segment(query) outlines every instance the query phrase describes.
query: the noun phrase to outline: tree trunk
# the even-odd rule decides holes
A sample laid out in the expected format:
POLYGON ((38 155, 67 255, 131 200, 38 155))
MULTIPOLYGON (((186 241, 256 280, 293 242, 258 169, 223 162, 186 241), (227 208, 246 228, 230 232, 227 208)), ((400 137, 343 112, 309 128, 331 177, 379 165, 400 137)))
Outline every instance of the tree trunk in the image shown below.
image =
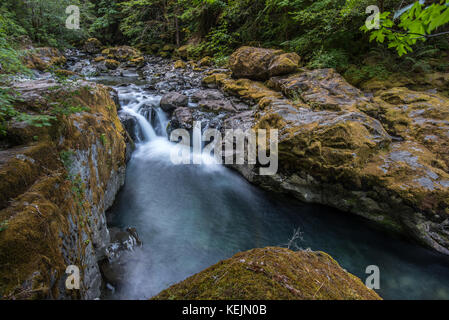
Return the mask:
POLYGON ((179 21, 178 17, 179 11, 178 5, 177 7, 176 5, 175 12, 175 20, 176 38, 176 43, 177 47, 180 47, 180 38, 179 21))
POLYGON ((380 0, 378 1, 380 12, 382 13, 384 10, 384 0, 380 0))

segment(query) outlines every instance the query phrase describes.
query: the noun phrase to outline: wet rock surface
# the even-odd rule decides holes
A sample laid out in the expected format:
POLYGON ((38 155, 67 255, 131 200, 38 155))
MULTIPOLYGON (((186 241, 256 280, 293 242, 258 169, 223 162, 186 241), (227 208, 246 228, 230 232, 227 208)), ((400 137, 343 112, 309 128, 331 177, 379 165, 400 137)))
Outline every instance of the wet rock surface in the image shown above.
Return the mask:
POLYGON ((136 228, 128 228, 125 230, 121 230, 117 228, 110 228, 109 230, 111 239, 110 244, 106 250, 106 259, 100 263, 100 268, 103 276, 106 295, 110 292, 112 293, 121 287, 124 283, 127 267, 126 269, 127 264, 133 263, 133 253, 137 248, 142 247, 143 244, 139 237, 136 228))

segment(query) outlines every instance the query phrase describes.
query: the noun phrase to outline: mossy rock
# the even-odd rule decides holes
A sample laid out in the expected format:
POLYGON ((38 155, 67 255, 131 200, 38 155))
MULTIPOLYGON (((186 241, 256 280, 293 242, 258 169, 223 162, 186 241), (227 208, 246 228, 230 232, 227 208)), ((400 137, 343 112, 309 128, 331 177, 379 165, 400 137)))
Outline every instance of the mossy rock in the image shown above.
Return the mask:
POLYGON ((85 43, 83 47, 83 50, 88 53, 92 54, 99 53, 101 50, 102 45, 100 41, 96 38, 89 38, 85 43))
POLYGON ((120 66, 120 62, 117 61, 112 59, 107 59, 106 61, 105 59, 105 64, 108 69, 115 70, 120 66))
POLYGON ((150 46, 152 52, 155 53, 159 52, 161 49, 161 45, 156 43, 152 44, 150 46))
POLYGON ((107 59, 103 56, 99 56, 95 58, 94 61, 94 62, 98 62, 96 63, 101 62, 107 59))
POLYGON ((327 254, 322 252, 300 251, 296 252, 282 248, 270 247, 262 249, 256 249, 238 254, 230 259, 221 262, 173 286, 157 295, 153 300, 382 300, 376 292, 367 288, 360 279, 341 268, 336 261, 327 254))
POLYGON ((61 69, 57 69, 56 71, 55 69, 55 74, 61 77, 70 77, 78 75, 74 72, 69 70, 61 69))
POLYGON ((214 63, 212 58, 208 56, 207 56, 203 58, 199 61, 198 62, 198 66, 201 67, 209 67, 213 65, 214 63))
POLYGON ((46 70, 52 66, 61 66, 65 64, 67 60, 61 53, 58 49, 49 47, 44 47, 42 48, 38 48, 34 49, 26 50, 22 58, 23 63, 30 69, 36 69, 42 71, 46 70))
POLYGON ((142 66, 145 62, 145 60, 143 56, 141 56, 130 60, 129 63, 129 65, 134 66, 142 66))
POLYGON ((167 44, 163 46, 161 50, 162 51, 166 52, 170 52, 171 53, 175 51, 176 48, 177 47, 171 44, 167 44))
POLYGON ((102 51, 102 55, 106 56, 107 58, 124 62, 132 60, 142 56, 141 52, 137 49, 129 46, 120 46, 118 47, 114 47, 105 49, 102 51))
POLYGON ((300 57, 295 53, 285 53, 281 50, 269 49, 243 46, 233 53, 229 59, 229 66, 232 71, 235 78, 245 78, 264 81, 269 79, 271 77, 284 75, 296 72, 299 67, 300 57))
POLYGON ((172 55, 172 53, 168 51, 161 51, 159 52, 159 56, 161 56, 163 58, 170 58, 172 55))
MULTIPOLYGON (((213 73, 203 78, 203 85, 212 88, 219 88, 226 93, 249 103, 254 108, 253 129, 277 129, 279 134, 279 170, 274 178, 262 179, 260 185, 271 190, 280 190, 293 194, 302 201, 324 204, 368 218, 384 226, 412 237, 423 244, 445 254, 449 254, 449 238, 446 228, 449 200, 449 99, 437 93, 413 91, 407 88, 391 88, 387 90, 377 90, 373 99, 348 83, 333 69, 304 70, 291 76, 273 77, 266 83, 245 79, 234 79, 225 73, 213 73)), ((260 181, 246 174, 252 182, 260 181)))
POLYGON ((185 69, 187 66, 187 64, 181 60, 179 60, 175 62, 174 67, 176 69, 185 69))

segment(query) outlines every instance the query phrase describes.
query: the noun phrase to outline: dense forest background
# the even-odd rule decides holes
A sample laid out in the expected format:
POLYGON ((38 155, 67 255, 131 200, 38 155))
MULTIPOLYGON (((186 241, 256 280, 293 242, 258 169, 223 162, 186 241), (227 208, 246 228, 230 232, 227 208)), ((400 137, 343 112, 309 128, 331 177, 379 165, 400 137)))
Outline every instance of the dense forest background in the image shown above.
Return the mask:
POLYGON ((449 67, 447 60, 441 60, 441 52, 449 51, 448 36, 436 37, 417 44, 412 53, 401 58, 385 44, 369 41, 369 35, 360 30, 368 16, 364 9, 371 4, 378 5, 382 11, 393 11, 415 1, 392 0, 203 0, 3 0, 0 6, 0 58, 4 70, 15 71, 19 66, 15 53, 29 38, 36 45, 64 48, 79 45, 89 37, 97 37, 104 45, 130 44, 146 52, 157 51, 158 46, 191 44, 188 51, 191 57, 212 56, 218 64, 225 64, 227 57, 242 44, 269 47, 277 47, 298 53, 310 68, 330 67, 335 68, 356 82, 376 76, 385 77, 398 70, 411 71, 446 71, 449 67), (81 10, 81 29, 69 30, 64 27, 68 15, 64 10, 70 5, 78 5, 81 10))

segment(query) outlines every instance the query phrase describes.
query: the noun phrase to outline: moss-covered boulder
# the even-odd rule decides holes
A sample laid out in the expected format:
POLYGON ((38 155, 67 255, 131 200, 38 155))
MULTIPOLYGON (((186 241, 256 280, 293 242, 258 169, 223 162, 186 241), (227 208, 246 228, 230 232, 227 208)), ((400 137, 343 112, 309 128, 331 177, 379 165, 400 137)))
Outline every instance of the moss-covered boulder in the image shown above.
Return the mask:
POLYGON ((120 62, 117 61, 113 59, 106 59, 105 61, 105 65, 108 69, 112 70, 116 70, 120 65, 120 62))
POLYGON ((100 41, 98 39, 94 38, 89 38, 85 43, 83 47, 83 51, 84 51, 91 54, 95 54, 101 52, 102 45, 100 41))
POLYGON ((185 69, 187 66, 187 64, 181 60, 179 60, 175 62, 174 67, 176 69, 185 69))
POLYGON ((262 249, 256 249, 238 254, 209 268, 162 292, 152 299, 159 300, 287 300, 382 300, 374 291, 367 288, 360 279, 341 268, 336 261, 327 254, 322 252, 300 251, 296 252, 282 248, 269 247, 262 249))
POLYGON ((65 64, 67 60, 61 53, 58 49, 49 47, 44 47, 42 48, 35 48, 27 50, 24 53, 22 60, 26 67, 30 69, 35 69, 40 71, 44 71, 52 66, 61 66, 65 64))
POLYGON ((78 75, 74 72, 69 70, 61 69, 57 69, 54 71, 55 75, 56 75, 63 78, 68 77, 72 77, 78 75))
POLYGON ((116 60, 121 62, 125 62, 138 58, 142 56, 141 52, 135 48, 128 46, 118 46, 120 47, 115 47, 104 49, 101 54, 109 59, 111 59, 116 60))
POLYGON ((138 67, 143 66, 145 62, 145 58, 143 56, 139 56, 139 57, 129 60, 128 65, 134 67, 138 67))
POLYGON ((232 71, 235 78, 246 78, 256 80, 268 80, 270 77, 283 75, 295 72, 299 67, 300 57, 295 53, 285 53, 281 50, 268 49, 252 47, 242 47, 232 54, 229 60, 229 66, 232 71))
POLYGON ((16 108, 28 114, 45 114, 55 116, 50 126, 36 127, 26 121, 9 123, 7 136, 0 138, 8 148, 0 149, 0 224, 5 227, 0 228, 0 297, 7 299, 68 299, 73 298, 94 299, 100 296, 101 276, 98 265, 109 242, 109 236, 106 224, 105 211, 112 205, 115 195, 124 183, 128 137, 117 116, 117 109, 109 88, 82 81, 59 83, 49 80, 38 80, 17 83, 12 86, 20 95, 20 100, 16 102, 16 108), (81 273, 81 287, 79 291, 65 290, 66 268, 70 265, 79 266, 81 273))

